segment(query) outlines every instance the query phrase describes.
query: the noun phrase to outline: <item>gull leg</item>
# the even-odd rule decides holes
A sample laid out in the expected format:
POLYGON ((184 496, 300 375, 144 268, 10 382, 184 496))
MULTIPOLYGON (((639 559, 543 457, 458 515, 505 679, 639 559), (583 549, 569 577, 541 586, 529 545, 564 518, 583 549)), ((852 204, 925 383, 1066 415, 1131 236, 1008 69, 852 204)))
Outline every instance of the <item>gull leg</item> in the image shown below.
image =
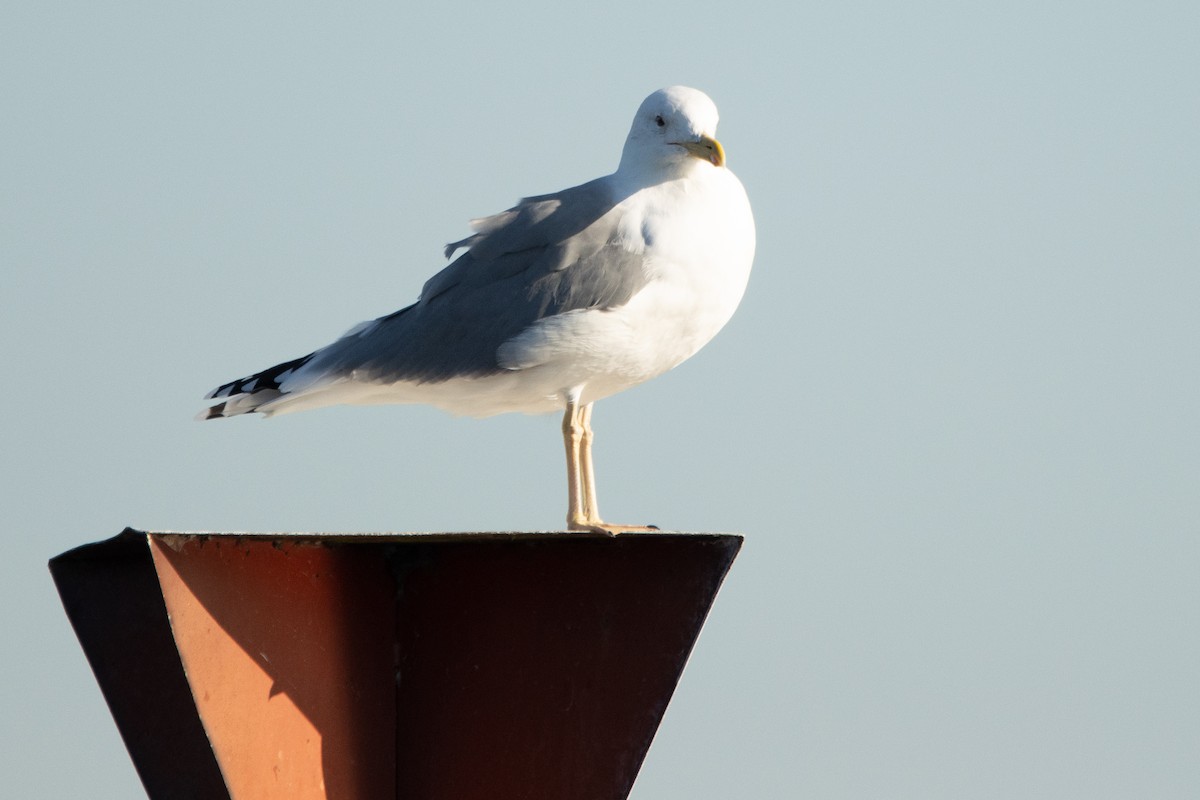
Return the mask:
POLYGON ((567 519, 568 530, 601 533, 612 535, 628 531, 652 531, 659 530, 654 526, 615 525, 603 522, 599 515, 591 450, 593 434, 590 422, 593 404, 581 405, 568 398, 562 426, 567 459, 569 505, 567 519))
POLYGON ((567 461, 568 495, 568 503, 567 526, 570 531, 588 531, 593 529, 588 524, 587 515, 584 507, 581 460, 581 450, 583 434, 583 427, 580 421, 580 408, 575 400, 568 398, 562 424, 562 430, 567 461))
POLYGON ((580 418, 582 429, 580 465, 581 475, 582 507, 586 520, 591 524, 602 524, 598 508, 598 500, 596 491, 592 453, 592 444, 594 436, 590 422, 593 409, 593 403, 589 403, 581 409, 580 418))

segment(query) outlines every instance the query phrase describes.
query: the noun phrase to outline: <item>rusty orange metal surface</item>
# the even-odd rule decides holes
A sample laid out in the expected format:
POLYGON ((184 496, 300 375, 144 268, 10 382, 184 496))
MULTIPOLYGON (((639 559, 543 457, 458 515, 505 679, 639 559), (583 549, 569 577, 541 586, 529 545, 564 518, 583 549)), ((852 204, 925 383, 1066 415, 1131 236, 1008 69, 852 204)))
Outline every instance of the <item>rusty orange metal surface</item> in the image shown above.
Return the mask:
POLYGON ((405 798, 409 800, 545 800, 626 798, 721 582, 741 544, 741 537, 697 534, 627 534, 614 538, 575 534, 452 534, 334 537, 293 535, 174 534, 128 531, 115 539, 70 551, 50 563, 65 605, 151 798, 405 798), (153 653, 152 665, 135 681, 126 680, 127 663, 153 653))
POLYGON ((149 535, 149 545, 182 664, 202 721, 232 798, 283 797, 301 799, 389 797, 395 781, 390 730, 394 727, 393 646, 394 608, 390 575, 379 557, 360 549, 281 540, 149 535))

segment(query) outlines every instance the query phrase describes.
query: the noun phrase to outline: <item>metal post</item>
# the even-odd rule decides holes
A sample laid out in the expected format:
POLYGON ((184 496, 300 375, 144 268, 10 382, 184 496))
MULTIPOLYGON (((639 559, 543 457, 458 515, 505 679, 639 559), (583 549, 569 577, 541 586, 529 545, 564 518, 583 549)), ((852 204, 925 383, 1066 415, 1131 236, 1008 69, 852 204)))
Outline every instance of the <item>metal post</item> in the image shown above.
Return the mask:
POLYGON ((626 799, 717 591, 743 540, 739 536, 696 534, 626 534, 616 537, 549 533, 338 536, 146 533, 128 530, 113 539, 71 550, 49 564, 68 612, 150 798, 485 800, 626 799))

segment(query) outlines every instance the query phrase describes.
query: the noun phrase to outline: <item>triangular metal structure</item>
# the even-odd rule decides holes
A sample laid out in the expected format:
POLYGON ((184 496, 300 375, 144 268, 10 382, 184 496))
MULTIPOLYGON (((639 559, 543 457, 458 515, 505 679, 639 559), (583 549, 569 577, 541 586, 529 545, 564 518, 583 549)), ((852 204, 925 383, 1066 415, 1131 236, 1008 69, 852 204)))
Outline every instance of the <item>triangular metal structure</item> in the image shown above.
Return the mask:
POLYGON ((70 550, 49 563, 59 592, 150 798, 337 800, 505 800, 626 799, 718 589, 743 541, 739 536, 707 534, 625 534, 615 537, 560 533, 343 535, 146 533, 129 529, 112 539, 70 550))

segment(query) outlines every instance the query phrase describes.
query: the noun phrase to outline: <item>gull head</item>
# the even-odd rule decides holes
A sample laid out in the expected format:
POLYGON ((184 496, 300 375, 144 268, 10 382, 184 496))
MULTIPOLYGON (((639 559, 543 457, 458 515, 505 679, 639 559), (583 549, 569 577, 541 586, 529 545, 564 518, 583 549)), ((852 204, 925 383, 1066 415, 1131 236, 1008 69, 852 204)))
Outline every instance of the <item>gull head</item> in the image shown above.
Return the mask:
POLYGON ((637 111, 623 150, 619 171, 633 170, 675 173, 697 168, 722 168, 725 164, 724 150, 715 137, 718 113, 714 102, 702 91, 682 86, 673 86, 656 91, 646 98, 637 111))

